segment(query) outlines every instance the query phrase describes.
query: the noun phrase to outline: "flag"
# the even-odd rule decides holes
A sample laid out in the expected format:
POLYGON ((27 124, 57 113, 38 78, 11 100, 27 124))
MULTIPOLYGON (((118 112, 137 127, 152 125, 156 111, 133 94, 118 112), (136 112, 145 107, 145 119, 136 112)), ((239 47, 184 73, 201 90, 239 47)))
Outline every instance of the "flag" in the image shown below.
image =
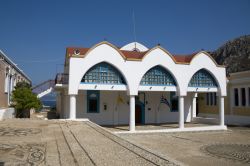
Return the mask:
POLYGON ((169 107, 170 107, 170 104, 166 98, 164 98, 163 94, 161 97, 160 103, 164 103, 165 104, 169 107))
POLYGON ((124 104, 124 102, 123 98, 119 95, 118 94, 117 100, 117 104, 121 103, 124 104))

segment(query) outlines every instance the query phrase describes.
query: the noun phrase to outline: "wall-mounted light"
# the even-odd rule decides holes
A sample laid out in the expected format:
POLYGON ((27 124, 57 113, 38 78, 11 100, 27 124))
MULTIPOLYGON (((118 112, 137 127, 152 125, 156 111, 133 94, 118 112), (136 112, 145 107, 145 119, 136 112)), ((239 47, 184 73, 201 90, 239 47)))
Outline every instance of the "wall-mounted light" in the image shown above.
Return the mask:
POLYGON ((105 102, 103 105, 103 109, 106 110, 107 110, 107 104, 105 102))

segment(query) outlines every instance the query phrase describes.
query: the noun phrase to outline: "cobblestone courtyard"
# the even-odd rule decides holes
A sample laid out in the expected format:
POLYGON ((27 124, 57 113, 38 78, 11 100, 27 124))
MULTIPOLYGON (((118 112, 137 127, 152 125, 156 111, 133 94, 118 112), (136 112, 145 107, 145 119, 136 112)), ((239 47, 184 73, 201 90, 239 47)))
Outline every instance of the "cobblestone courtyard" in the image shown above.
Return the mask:
POLYGON ((70 166, 77 165, 126 165, 250 165, 250 128, 230 127, 228 131, 218 132, 168 133, 142 134, 121 134, 117 136, 112 134, 104 129, 90 122, 76 122, 53 120, 39 120, 17 119, 0 121, 0 165, 49 165, 53 166, 60 165, 70 166))
POLYGON ((13 119, 13 120, 0 121, 0 165, 49 165, 53 166, 60 165, 70 166, 77 165, 105 165, 109 166, 114 165, 181 165, 178 162, 152 153, 148 150, 136 146, 110 133, 98 126, 90 122, 76 122, 53 120, 48 121, 44 120, 13 119))
POLYGON ((199 132, 175 133, 166 133, 144 134, 128 135, 130 134, 120 134, 121 137, 125 139, 142 147, 150 149, 155 152, 159 154, 165 155, 188 165, 203 165, 201 166, 210 165, 216 166, 227 165, 250 165, 250 128, 246 127, 229 127, 227 131, 221 131, 199 132))

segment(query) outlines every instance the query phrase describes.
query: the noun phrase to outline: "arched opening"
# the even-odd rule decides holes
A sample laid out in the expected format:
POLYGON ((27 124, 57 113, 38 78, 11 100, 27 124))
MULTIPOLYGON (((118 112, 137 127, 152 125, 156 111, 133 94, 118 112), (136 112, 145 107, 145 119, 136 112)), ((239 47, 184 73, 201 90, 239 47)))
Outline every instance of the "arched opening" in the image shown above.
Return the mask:
POLYGON ((214 78, 208 71, 204 69, 201 69, 195 73, 192 77, 188 85, 188 87, 218 87, 217 83, 214 78))
POLYGON ((102 63, 97 64, 89 69, 83 77, 81 81, 81 83, 92 84, 92 83, 101 84, 121 84, 126 85, 126 83, 123 77, 119 71, 116 68, 109 64, 105 62, 100 62, 102 63))
POLYGON ((86 72, 82 77, 78 88, 79 92, 77 96, 78 99, 81 100, 84 106, 83 110, 78 111, 80 117, 85 117, 99 124, 112 125, 116 125, 119 123, 124 123, 124 121, 128 121, 128 117, 129 112, 127 112, 129 106, 127 103, 127 98, 128 84, 124 74, 120 69, 111 63, 104 61, 96 64, 89 68, 86 72), (108 118, 101 118, 105 116, 108 118))
POLYGON ((144 75, 140 83, 140 85, 144 85, 161 86, 176 86, 176 82, 171 73, 170 73, 165 69, 162 67, 158 65, 159 66, 156 66, 147 71, 144 75))
POLYGON ((172 73, 162 66, 158 65, 149 69, 143 76, 141 80, 139 85, 139 89, 138 98, 144 106, 141 114, 136 114, 135 116, 141 115, 141 118, 135 118, 138 119, 143 119, 143 122, 148 123, 153 123, 157 124, 164 123, 172 123, 178 121, 178 97, 177 90, 178 84, 175 78, 172 73))
MULTIPOLYGON (((208 70, 204 69, 200 69, 193 75, 189 82, 188 87, 188 95, 193 98, 190 104, 192 106, 189 108, 193 109, 191 110, 192 118, 190 119, 195 119, 199 118, 199 120, 205 121, 205 118, 206 120, 208 114, 213 114, 215 118, 216 115, 219 111, 219 104, 217 94, 219 86, 219 85, 215 78, 208 70)), ((208 119, 209 123, 215 123, 216 120, 213 118, 208 119)))

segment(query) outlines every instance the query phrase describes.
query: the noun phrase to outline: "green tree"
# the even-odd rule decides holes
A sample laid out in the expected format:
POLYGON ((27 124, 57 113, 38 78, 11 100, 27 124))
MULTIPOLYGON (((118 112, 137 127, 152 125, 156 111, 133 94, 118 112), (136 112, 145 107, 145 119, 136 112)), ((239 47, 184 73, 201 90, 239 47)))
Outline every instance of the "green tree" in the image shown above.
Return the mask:
POLYGON ((37 109, 41 108, 42 105, 40 100, 38 99, 36 95, 32 93, 31 86, 28 84, 24 82, 20 82, 15 86, 15 90, 12 93, 12 106, 15 108, 16 112, 16 117, 21 117, 19 118, 26 117, 24 118, 30 117, 30 109, 37 109))

